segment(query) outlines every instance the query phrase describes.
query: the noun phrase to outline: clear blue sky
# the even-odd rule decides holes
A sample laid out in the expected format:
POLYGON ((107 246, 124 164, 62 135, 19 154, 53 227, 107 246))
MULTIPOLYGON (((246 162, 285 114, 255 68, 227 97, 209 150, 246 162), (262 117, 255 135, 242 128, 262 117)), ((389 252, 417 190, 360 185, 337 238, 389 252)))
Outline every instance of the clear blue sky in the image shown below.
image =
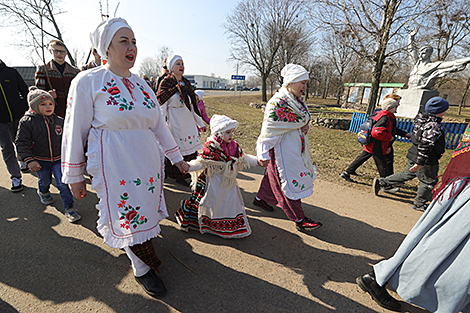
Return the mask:
MULTIPOLYGON (((176 1, 160 0, 142 0, 126 1, 122 0, 119 5, 116 16, 125 18, 133 29, 136 36, 138 48, 137 64, 132 71, 138 73, 139 63, 146 56, 154 57, 162 46, 167 46, 183 57, 186 69, 185 74, 200 74, 209 75, 213 73, 224 78, 230 78, 230 74, 235 74, 235 66, 227 61, 230 55, 230 47, 225 30, 222 26, 226 19, 226 15, 231 13, 239 0, 201 0, 197 1, 185 0, 176 1)), ((62 0, 59 5, 65 13, 57 16, 63 32, 64 39, 69 47, 88 50, 90 46, 89 34, 98 25, 101 20, 98 0, 62 0)), ((9 33, 8 37, 1 42, 0 58, 10 66, 26 66, 31 64, 20 49, 14 46, 15 35, 12 29, 1 29, 9 33)), ((119 1, 115 0, 109 0, 109 8, 110 16, 114 16, 114 11, 119 1)), ((106 1, 102 0, 103 12, 106 12, 106 1)), ((239 74, 251 74, 246 71, 239 74)))

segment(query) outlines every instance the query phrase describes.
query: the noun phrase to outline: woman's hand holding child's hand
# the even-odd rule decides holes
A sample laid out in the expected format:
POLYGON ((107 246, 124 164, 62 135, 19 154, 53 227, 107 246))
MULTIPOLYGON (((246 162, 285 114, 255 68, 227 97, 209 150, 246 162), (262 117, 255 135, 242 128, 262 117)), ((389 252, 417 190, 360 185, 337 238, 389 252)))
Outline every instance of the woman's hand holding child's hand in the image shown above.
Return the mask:
POLYGON ((182 161, 175 163, 175 164, 180 171, 181 172, 184 174, 188 173, 190 167, 188 163, 184 161, 182 161))

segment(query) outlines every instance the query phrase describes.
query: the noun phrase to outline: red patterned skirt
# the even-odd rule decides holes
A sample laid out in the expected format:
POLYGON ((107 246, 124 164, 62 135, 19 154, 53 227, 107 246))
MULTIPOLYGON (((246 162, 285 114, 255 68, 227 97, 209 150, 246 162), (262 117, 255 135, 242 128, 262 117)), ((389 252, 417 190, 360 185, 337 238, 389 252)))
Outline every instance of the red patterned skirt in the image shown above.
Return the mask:
MULTIPOLYGON (((245 237, 251 234, 251 230, 248 223, 244 210, 235 216, 219 218, 214 218, 202 214, 199 218, 199 206, 203 197, 206 193, 206 176, 204 171, 199 177, 197 183, 196 188, 190 199, 183 201, 181 207, 175 215, 177 221, 182 229, 187 229, 189 228, 198 230, 202 233, 209 233, 224 238, 238 238, 245 237)), ((217 207, 212 209, 216 211, 217 207)))

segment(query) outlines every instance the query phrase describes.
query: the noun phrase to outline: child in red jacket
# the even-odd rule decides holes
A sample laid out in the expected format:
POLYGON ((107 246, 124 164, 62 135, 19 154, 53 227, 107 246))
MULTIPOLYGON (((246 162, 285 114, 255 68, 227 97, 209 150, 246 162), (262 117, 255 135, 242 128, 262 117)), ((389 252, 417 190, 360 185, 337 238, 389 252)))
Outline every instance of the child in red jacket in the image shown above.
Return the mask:
MULTIPOLYGON (((357 175, 355 170, 370 158, 373 157, 379 172, 380 177, 385 177, 393 174, 393 163, 394 157, 392 145, 396 135, 408 138, 410 138, 410 134, 396 127, 396 119, 395 114, 400 103, 401 97, 397 95, 390 94, 385 97, 381 104, 382 109, 376 112, 372 119, 376 121, 371 131, 371 135, 374 140, 370 143, 363 146, 363 151, 349 166, 340 176, 348 181, 352 181, 349 175, 357 175)), ((393 193, 397 192, 399 188, 389 186, 382 191, 393 193)))

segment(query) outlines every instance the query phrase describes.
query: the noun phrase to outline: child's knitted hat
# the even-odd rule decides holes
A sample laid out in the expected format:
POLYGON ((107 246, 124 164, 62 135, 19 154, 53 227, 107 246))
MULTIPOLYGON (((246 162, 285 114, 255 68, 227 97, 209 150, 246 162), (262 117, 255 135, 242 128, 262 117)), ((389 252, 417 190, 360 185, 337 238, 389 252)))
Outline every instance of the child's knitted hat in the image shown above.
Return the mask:
POLYGON ((31 86, 29 89, 29 92, 27 96, 27 100, 30 107, 33 111, 39 114, 39 110, 38 108, 39 104, 43 102, 48 99, 54 101, 53 97, 47 92, 43 90, 39 89, 35 86, 31 86))
POLYGON ((381 108, 384 110, 389 110, 399 106, 399 102, 394 99, 390 98, 387 99, 384 99, 381 104, 381 108))
POLYGON ((210 122, 211 135, 217 135, 218 137, 226 131, 233 128, 237 128, 238 126, 238 122, 224 115, 218 115, 216 114, 211 117, 210 122))
POLYGON ((448 110, 449 106, 449 105, 448 101, 440 97, 436 96, 428 100, 425 106, 425 111, 428 113, 435 114, 439 114, 444 112, 448 110))

